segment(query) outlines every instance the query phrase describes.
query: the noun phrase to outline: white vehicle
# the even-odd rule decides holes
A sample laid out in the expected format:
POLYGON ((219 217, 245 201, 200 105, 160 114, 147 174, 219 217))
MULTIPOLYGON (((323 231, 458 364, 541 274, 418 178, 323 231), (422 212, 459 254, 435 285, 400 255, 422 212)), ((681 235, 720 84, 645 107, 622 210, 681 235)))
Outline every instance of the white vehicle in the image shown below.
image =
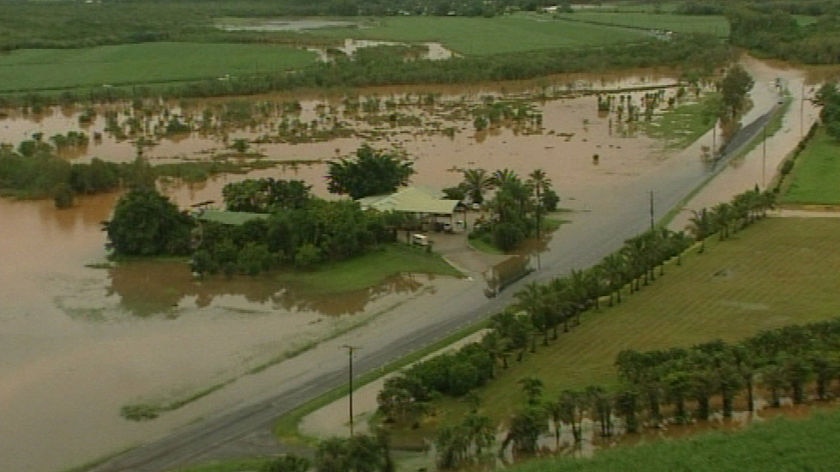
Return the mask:
POLYGON ((427 236, 420 234, 416 233, 412 235, 412 244, 423 246, 428 246, 429 242, 427 236))

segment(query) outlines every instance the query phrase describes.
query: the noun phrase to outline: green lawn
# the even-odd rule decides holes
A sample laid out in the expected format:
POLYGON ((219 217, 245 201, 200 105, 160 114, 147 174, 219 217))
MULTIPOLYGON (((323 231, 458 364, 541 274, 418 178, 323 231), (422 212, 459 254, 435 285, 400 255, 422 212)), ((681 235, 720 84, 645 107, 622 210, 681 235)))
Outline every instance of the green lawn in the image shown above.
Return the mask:
POLYGON ((511 468, 512 472, 583 472, 630 471, 663 472, 683 471, 700 472, 831 471, 837 468, 837 454, 836 445, 840 437, 840 412, 835 411, 829 412, 822 411, 805 420, 776 419, 766 423, 753 425, 743 431, 706 433, 694 437, 675 440, 665 440, 635 447, 621 447, 597 453, 592 459, 580 459, 560 458, 535 461, 511 468))
POLYGON ((797 157, 792 172, 786 179, 789 183, 782 194, 781 203, 786 204, 811 205, 840 205, 840 141, 828 136, 823 129, 819 129, 802 153, 797 157))
POLYGON ((578 12, 561 14, 560 18, 572 21, 614 25, 633 28, 667 30, 679 33, 703 33, 712 34, 719 37, 729 37, 729 24, 725 17, 708 15, 682 15, 667 13, 655 14, 640 12, 613 12, 579 11, 578 12))
POLYGON ((198 80, 226 76, 238 76, 295 69, 314 62, 316 57, 314 53, 284 46, 251 44, 159 42, 96 47, 81 49, 31 49, 14 51, 0 56, 0 93, 22 91, 49 90, 117 85, 143 84, 198 80))
POLYGON ((295 271, 276 273, 275 278, 282 283, 291 285, 305 294, 310 295, 348 292, 375 286, 384 282, 390 277, 405 273, 426 274, 459 277, 463 275, 434 253, 427 253, 424 249, 400 244, 393 244, 359 257, 310 271, 295 271))
POLYGON ((492 18, 446 17, 389 17, 377 18, 359 29, 337 28, 326 28, 317 30, 314 35, 339 39, 348 38, 410 42, 440 42, 447 48, 464 55, 483 55, 540 50, 568 47, 585 47, 638 41, 650 38, 643 32, 605 26, 554 20, 547 16, 509 15, 492 18))
MULTIPOLYGON (((616 355, 623 349, 647 350, 691 345, 715 339, 737 341, 763 330, 791 324, 805 323, 839 316, 840 252, 835 249, 840 241, 840 219, 810 219, 776 218, 761 221, 725 242, 708 241, 704 255, 689 249, 682 266, 668 265, 664 276, 638 294, 626 295, 620 306, 584 313, 581 324, 546 347, 539 346, 535 354, 527 354, 523 363, 512 362, 509 369, 500 371, 499 377, 477 393, 481 400, 481 410, 499 420, 507 417, 525 403, 518 380, 529 375, 545 382, 545 398, 552 398, 563 389, 580 389, 590 385, 613 386, 617 381, 613 365, 616 355)), ((458 417, 467 404, 458 399, 447 399, 441 402, 436 421, 458 417)))

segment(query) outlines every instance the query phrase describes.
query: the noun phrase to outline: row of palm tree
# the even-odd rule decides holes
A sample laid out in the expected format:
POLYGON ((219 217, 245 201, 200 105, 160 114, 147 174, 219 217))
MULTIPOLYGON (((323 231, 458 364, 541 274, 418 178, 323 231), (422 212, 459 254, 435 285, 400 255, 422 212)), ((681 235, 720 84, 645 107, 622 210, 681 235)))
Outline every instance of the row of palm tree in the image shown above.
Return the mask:
POLYGON ((700 252, 704 252, 706 239, 717 232, 720 240, 724 240, 736 233, 741 229, 766 216, 767 212, 775 206, 776 193, 772 191, 762 191, 756 186, 755 188, 737 195, 729 202, 720 203, 710 209, 704 208, 692 211, 687 229, 693 234, 695 239, 700 243, 700 252))
POLYGON ((722 417, 732 417, 737 396, 743 396, 748 412, 753 413, 756 403, 756 391, 762 391, 770 397, 770 406, 779 407, 783 395, 788 394, 794 404, 801 404, 812 398, 824 400, 829 397, 832 383, 840 377, 840 319, 804 325, 795 325, 762 332, 742 342, 732 345, 717 341, 701 344, 688 349, 678 348, 646 352, 622 351, 615 362, 620 377, 626 384, 625 388, 645 398, 648 421, 655 425, 663 420, 662 405, 670 405, 675 421, 687 421, 691 416, 686 408, 689 403, 696 405, 693 415, 696 419, 707 420, 711 413, 712 399, 718 397, 722 417), (810 386, 813 395, 807 394, 810 386))
MULTIPOLYGON (((588 418, 596 426, 595 432, 602 437, 612 436, 620 429, 629 434, 637 433, 644 423, 655 428, 667 420, 682 424, 693 419, 707 421, 717 406, 724 418, 732 417, 739 396, 751 415, 757 403, 757 392, 769 394, 771 407, 780 407, 782 394, 788 394, 795 405, 812 399, 825 400, 832 396, 832 389, 840 380, 840 319, 801 325, 796 325, 765 331, 736 344, 728 344, 719 340, 684 348, 674 348, 644 352, 625 350, 618 355, 615 363, 622 385, 613 391, 595 384, 579 390, 565 389, 552 399, 543 399, 543 382, 533 377, 525 377, 519 381, 527 403, 502 426, 506 433, 497 453, 503 457, 509 446, 514 456, 537 453, 540 438, 547 434, 554 436, 555 450, 560 450, 563 427, 568 429, 576 446, 583 442, 583 422, 588 418)), ((486 460, 493 441, 494 424, 486 417, 478 415, 476 407, 460 425, 442 427, 435 441, 440 469, 451 469, 486 460)))

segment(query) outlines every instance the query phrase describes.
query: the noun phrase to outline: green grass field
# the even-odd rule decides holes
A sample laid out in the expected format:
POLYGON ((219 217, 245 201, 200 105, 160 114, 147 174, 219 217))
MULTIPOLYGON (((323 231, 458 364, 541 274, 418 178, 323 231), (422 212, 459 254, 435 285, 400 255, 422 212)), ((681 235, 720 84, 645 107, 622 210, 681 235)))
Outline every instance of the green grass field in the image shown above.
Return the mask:
POLYGON ((755 424, 742 431, 705 433, 694 437, 675 440, 665 440, 635 447, 621 447, 597 453, 592 459, 578 459, 562 458, 532 461, 512 468, 513 472, 581 472, 630 471, 663 472, 683 471, 700 472, 832 471, 837 469, 837 442, 840 438, 840 412, 831 412, 821 411, 806 419, 792 420, 779 418, 763 424, 755 424))
POLYGON ((721 37, 729 37, 729 24, 725 17, 721 16, 701 15, 682 15, 666 13, 658 14, 653 14, 641 12, 618 12, 578 11, 579 12, 560 14, 559 18, 571 21, 613 25, 632 28, 667 30, 679 33, 706 33, 721 37))
POLYGON ((338 39, 350 37, 360 39, 411 42, 440 42, 446 47, 461 55, 484 55, 572 47, 585 47, 641 41, 650 38, 644 32, 614 27, 554 20, 547 16, 512 15, 490 18, 446 17, 391 17, 377 18, 360 29, 336 28, 318 29, 313 35, 338 39))
POLYGON ((792 172, 786 179, 789 183, 784 190, 781 203, 785 204, 806 205, 840 205, 840 142, 826 134, 821 128, 809 142, 804 150, 797 158, 792 172))
POLYGON ((98 87, 108 84, 116 86, 123 85, 188 81, 222 77, 226 75, 237 76, 296 69, 315 61, 315 53, 283 46, 222 43, 218 44, 158 42, 126 45, 104 46, 81 49, 35 49, 15 51, 0 56, 0 93, 98 87))
POLYGON ((434 253, 428 253, 423 249, 400 244, 394 244, 358 257, 310 271, 281 272, 273 276, 280 282, 289 284, 309 295, 347 292, 372 287, 382 283, 390 277, 403 273, 429 274, 456 277, 463 275, 434 253))
MULTIPOLYGON (((709 240, 704 255, 692 249, 685 256, 682 266, 668 265, 664 276, 638 294, 626 297, 620 306, 584 313, 580 326, 552 341, 548 347, 539 346, 535 354, 527 353, 523 363, 512 362, 508 370, 500 370, 498 378, 477 393, 481 400, 481 409, 501 421, 526 402, 517 381, 526 376, 539 378, 545 385, 545 398, 552 398, 563 389, 579 389, 591 385, 614 386, 617 382, 613 364, 617 354, 624 349, 647 350, 691 345, 716 339, 736 341, 770 328, 831 318, 839 316, 840 253, 836 248, 840 233, 840 219, 801 219, 774 218, 761 221, 727 241, 709 240)), ((446 417, 458 418, 467 405, 459 399, 448 399, 441 402, 437 419, 446 422, 446 417)))

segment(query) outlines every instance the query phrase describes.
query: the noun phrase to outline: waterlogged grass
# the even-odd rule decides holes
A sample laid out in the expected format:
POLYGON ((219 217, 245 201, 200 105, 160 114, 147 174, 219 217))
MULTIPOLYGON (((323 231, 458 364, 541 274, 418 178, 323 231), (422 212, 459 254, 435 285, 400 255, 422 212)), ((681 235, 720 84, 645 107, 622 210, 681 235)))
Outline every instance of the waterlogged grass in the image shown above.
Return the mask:
POLYGON ((566 20, 580 22, 589 22, 597 24, 612 25, 647 30, 655 30, 670 31, 678 33, 705 33, 720 37, 729 37, 729 24, 724 16, 702 15, 683 15, 668 13, 655 14, 642 12, 615 12, 577 11, 579 12, 559 14, 559 18, 566 20))
POLYGON ((814 413, 810 418, 794 420, 778 418, 763 424, 755 424, 742 431, 714 432, 677 440, 666 440, 634 447, 621 447, 600 452, 591 459, 558 458, 532 461, 512 468, 512 472, 582 472, 623 471, 666 472, 681 471, 703 472, 802 471, 828 471, 837 469, 837 443, 840 438, 840 411, 824 412, 814 413))
POLYGON ((316 54, 304 50, 274 45, 221 43, 217 44, 158 42, 94 47, 81 49, 34 49, 13 51, 0 56, 0 93, 23 91, 54 90, 95 87, 191 81, 229 76, 240 76, 296 69, 315 62, 316 54))
POLYGON ((362 256, 309 271, 297 271, 280 273, 275 276, 281 283, 288 284, 308 295, 348 292, 375 286, 394 276, 405 273, 417 273, 456 277, 463 275, 437 255, 422 248, 399 244, 392 244, 362 256))
POLYGON ((711 129, 714 120, 704 118, 704 111, 708 106, 708 102, 713 99, 713 95, 709 94, 701 97, 699 101, 682 104, 677 106, 673 109, 667 111, 652 121, 644 125, 645 133, 652 137, 664 141, 667 148, 672 149, 682 149, 694 142, 701 136, 711 129))
POLYGON ((816 133, 802 153, 797 157, 791 174, 786 180, 790 183, 784 192, 780 202, 787 204, 812 205, 840 205, 840 141, 828 136, 821 127, 816 133))
POLYGON ((553 20, 549 16, 541 17, 522 15, 508 15, 493 18, 467 17, 431 17, 423 16, 379 18, 359 29, 337 28, 325 28, 313 33, 320 37, 345 38, 408 42, 439 42, 460 55, 485 55, 573 47, 584 47, 642 41, 650 38, 643 32, 614 27, 553 20))
MULTIPOLYGON (((499 371, 498 378, 477 393, 481 400, 481 409, 501 421, 526 403, 518 381, 527 376, 539 378, 545 385, 545 398, 552 398, 563 389, 581 389, 590 385, 615 386, 617 381, 613 364, 617 354, 624 349, 649 350, 691 345, 716 339, 732 342, 748 337, 762 330, 838 317, 840 274, 840 252, 835 250, 840 241, 840 219, 802 219, 772 218, 761 221, 727 241, 708 240, 706 252, 699 255, 695 248, 687 252, 680 267, 673 263, 666 266, 664 275, 637 294, 624 296, 624 302, 615 307, 589 311, 582 316, 582 323, 545 347, 539 343, 536 354, 526 353, 524 363, 511 362, 510 368, 499 371)), ((429 423, 447 422, 449 418, 459 418, 467 406, 462 400, 446 399, 438 404, 438 416, 429 423)))

